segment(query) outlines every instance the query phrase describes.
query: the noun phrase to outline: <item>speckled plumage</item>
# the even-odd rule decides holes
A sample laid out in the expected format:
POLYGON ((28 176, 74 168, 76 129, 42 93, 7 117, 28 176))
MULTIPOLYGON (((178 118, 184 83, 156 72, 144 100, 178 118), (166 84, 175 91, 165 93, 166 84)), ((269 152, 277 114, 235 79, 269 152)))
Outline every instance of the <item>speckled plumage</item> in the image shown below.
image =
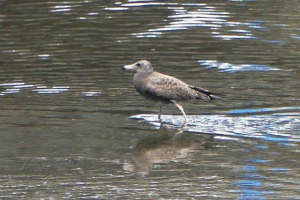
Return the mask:
POLYGON ((149 74, 147 76, 138 74, 138 72, 134 77, 134 85, 138 92, 142 95, 149 99, 157 101, 161 101, 165 103, 171 103, 170 100, 174 100, 178 102, 186 101, 196 99, 209 99, 209 96, 193 89, 189 85, 178 79, 170 76, 153 71, 149 74), (142 85, 141 83, 140 79, 142 79, 142 85))
MULTIPOLYGON (((127 65, 122 68, 128 70, 132 70, 137 72, 134 76, 133 80, 135 88, 140 94, 146 98, 157 102, 168 103, 174 103, 182 112, 185 118, 185 122, 187 120, 183 108, 176 102, 180 102, 187 101, 196 99, 205 100, 210 100, 221 99, 214 95, 217 93, 213 93, 201 88, 186 84, 186 83, 174 77, 157 72, 153 71, 152 65, 147 61, 143 60, 135 63, 131 65, 127 65)), ((161 110, 159 116, 160 119, 161 110)))

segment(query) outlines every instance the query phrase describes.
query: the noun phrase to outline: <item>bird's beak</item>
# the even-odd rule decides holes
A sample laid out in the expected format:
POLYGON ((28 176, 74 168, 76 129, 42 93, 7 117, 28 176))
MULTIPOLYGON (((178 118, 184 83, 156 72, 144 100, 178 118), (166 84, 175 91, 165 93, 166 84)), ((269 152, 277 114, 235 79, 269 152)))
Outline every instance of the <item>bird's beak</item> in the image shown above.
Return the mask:
POLYGON ((136 69, 136 65, 134 64, 130 65, 126 65, 122 67, 122 70, 124 70, 136 72, 137 70, 136 69))

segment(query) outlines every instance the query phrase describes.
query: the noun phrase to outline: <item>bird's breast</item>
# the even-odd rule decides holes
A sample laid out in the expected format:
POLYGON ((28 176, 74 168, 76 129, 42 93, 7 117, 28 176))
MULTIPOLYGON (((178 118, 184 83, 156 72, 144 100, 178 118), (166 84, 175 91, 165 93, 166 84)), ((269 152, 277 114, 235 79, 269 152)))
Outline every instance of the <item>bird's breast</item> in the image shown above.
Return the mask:
POLYGON ((145 76, 141 76, 141 75, 137 73, 138 74, 135 74, 133 81, 135 89, 142 95, 144 96, 145 94, 145 85, 147 78, 145 76))
POLYGON ((148 84, 150 80, 151 82, 151 74, 147 75, 143 74, 142 75, 137 73, 134 77, 133 81, 135 89, 136 89, 138 93, 148 100, 156 102, 160 102, 160 99, 159 99, 155 96, 154 95, 149 93, 147 85, 147 82, 148 84))

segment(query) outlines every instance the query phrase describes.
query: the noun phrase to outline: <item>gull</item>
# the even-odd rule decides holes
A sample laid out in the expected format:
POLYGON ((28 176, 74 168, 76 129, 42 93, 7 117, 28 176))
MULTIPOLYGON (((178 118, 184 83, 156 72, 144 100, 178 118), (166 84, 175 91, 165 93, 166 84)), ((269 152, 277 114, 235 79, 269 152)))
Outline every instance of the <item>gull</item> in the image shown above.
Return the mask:
POLYGON ((150 62, 146 60, 142 60, 132 64, 123 66, 122 69, 125 70, 136 72, 133 79, 134 86, 138 93, 147 99, 159 103, 159 108, 158 119, 161 120, 162 105, 172 103, 180 110, 184 117, 184 124, 188 121, 187 117, 183 108, 178 102, 183 102, 197 99, 202 100, 221 100, 221 98, 215 95, 219 95, 221 94, 211 92, 205 89, 188 84, 182 81, 177 78, 154 71, 152 66, 150 62))

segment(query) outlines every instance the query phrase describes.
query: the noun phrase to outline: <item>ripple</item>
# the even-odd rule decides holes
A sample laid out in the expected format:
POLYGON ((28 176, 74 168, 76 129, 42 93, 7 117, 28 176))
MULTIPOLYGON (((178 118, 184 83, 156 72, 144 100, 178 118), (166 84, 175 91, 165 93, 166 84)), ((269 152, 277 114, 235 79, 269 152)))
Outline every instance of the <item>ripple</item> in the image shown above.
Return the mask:
POLYGON ((50 88, 49 88, 46 86, 38 86, 37 89, 33 90, 31 90, 40 94, 56 94, 68 91, 69 90, 69 86, 57 86, 50 88))
POLYGON ((81 92, 87 97, 91 97, 98 96, 103 92, 95 91, 90 91, 88 92, 81 92))
POLYGON ((137 38, 154 38, 161 37, 165 33, 173 31, 180 31, 189 29, 194 28, 203 28, 210 29, 212 37, 222 40, 241 40, 258 39, 258 37, 253 35, 251 31, 256 30, 266 31, 266 27, 262 25, 265 21, 261 20, 254 20, 250 22, 243 22, 229 21, 231 13, 220 10, 217 7, 211 6, 205 3, 173 3, 150 0, 143 1, 139 0, 133 0, 126 3, 116 2, 114 6, 104 9, 110 11, 124 11, 135 7, 143 9, 145 7, 153 6, 156 7, 161 7, 166 10, 172 13, 166 17, 168 18, 162 21, 169 22, 165 26, 149 28, 148 30, 140 32, 132 33, 131 35, 137 38), (229 29, 233 27, 237 27, 237 29, 229 29), (216 32, 217 29, 220 32, 216 32))
POLYGON ((236 184, 240 186, 241 187, 246 187, 244 186, 251 187, 257 187, 261 186, 261 182, 260 181, 252 180, 241 180, 236 183, 236 184))
POLYGON ((260 40, 263 42, 274 44, 284 44, 285 42, 286 41, 278 40, 260 40))
POLYGON ((121 11, 128 10, 128 8, 120 7, 114 7, 110 8, 105 8, 105 10, 110 11, 121 11))
POLYGON ((262 159, 250 159, 245 161, 248 161, 246 162, 260 163, 266 163, 269 161, 262 159))
POLYGON ((61 12, 67 12, 71 11, 70 6, 55 6, 51 11, 52 13, 61 12))
POLYGON ((38 57, 39 59, 44 60, 49 59, 50 55, 51 54, 39 54, 38 57))
POLYGON ((9 94, 19 93, 20 91, 20 89, 6 89, 5 91, 1 92, 2 95, 9 94))
POLYGON ((194 27, 211 28, 209 29, 216 28, 221 28, 223 23, 226 23, 229 16, 229 12, 220 12, 215 10, 214 7, 208 6, 205 4, 192 5, 195 6, 199 6, 199 9, 193 11, 189 11, 185 8, 186 4, 182 4, 181 7, 168 7, 167 9, 176 13, 167 17, 171 20, 167 26, 150 29, 149 28, 146 32, 134 33, 132 35, 139 38, 143 37, 147 38, 152 37, 156 37, 162 35, 163 32, 185 30, 194 27))
POLYGON ((235 64, 225 63, 219 62, 215 60, 200 60, 198 61, 201 66, 205 66, 207 68, 205 69, 217 68, 220 72, 229 73, 245 72, 258 71, 277 71, 281 69, 270 67, 265 65, 253 64, 235 64))
POLYGON ((129 3, 133 3, 136 2, 134 3, 139 2, 153 2, 156 0, 128 0, 129 3))
POLYGON ((300 36, 297 35, 297 34, 291 34, 290 37, 294 39, 298 39, 299 41, 300 37, 300 36))
POLYGON ((226 1, 233 2, 255 2, 258 0, 228 0, 226 1))
POLYGON ((282 173, 287 172, 290 170, 287 168, 274 168, 270 169, 270 171, 277 172, 284 172, 282 173))
POLYGON ((36 92, 40 94, 56 94, 68 91, 69 90, 69 86, 56 86, 50 87, 38 84, 26 84, 23 82, 14 82, 10 83, 6 83, 0 84, 0 88, 2 88, 5 90, 0 93, 0 96, 19 93, 23 91, 24 90, 30 90, 34 92, 36 92))
POLYGON ((250 109, 238 109, 227 112, 230 114, 247 114, 260 113, 271 112, 288 111, 300 111, 300 107, 282 107, 278 108, 266 108, 250 109))
POLYGON ((218 38, 219 38, 223 40, 227 40, 240 39, 254 39, 258 38, 250 35, 216 35, 213 37, 218 38))
POLYGON ((58 5, 52 6, 49 8, 51 9, 50 12, 53 13, 69 12, 72 11, 73 8, 79 5, 70 5, 73 3, 69 2, 62 2, 58 5))
POLYGON ((154 2, 144 2, 140 3, 128 3, 122 4, 122 6, 127 7, 137 7, 152 6, 175 6, 179 4, 177 3, 170 3, 154 2))
MULTIPOLYGON (((198 133, 203 133, 212 134, 218 136, 223 136, 237 138, 254 138, 276 142, 284 142, 288 143, 293 142, 300 142, 300 136, 294 134, 300 131, 299 122, 300 124, 300 113, 280 113, 282 114, 262 115, 243 116, 213 115, 188 115, 189 121, 183 128, 184 131, 198 133)), ((183 122, 182 116, 162 115, 162 121, 163 125, 169 128, 175 129, 181 126, 183 122)), ((159 128, 160 124, 157 119, 157 115, 152 115, 137 115, 130 117, 133 119, 137 119, 146 121, 157 128, 159 128)))

